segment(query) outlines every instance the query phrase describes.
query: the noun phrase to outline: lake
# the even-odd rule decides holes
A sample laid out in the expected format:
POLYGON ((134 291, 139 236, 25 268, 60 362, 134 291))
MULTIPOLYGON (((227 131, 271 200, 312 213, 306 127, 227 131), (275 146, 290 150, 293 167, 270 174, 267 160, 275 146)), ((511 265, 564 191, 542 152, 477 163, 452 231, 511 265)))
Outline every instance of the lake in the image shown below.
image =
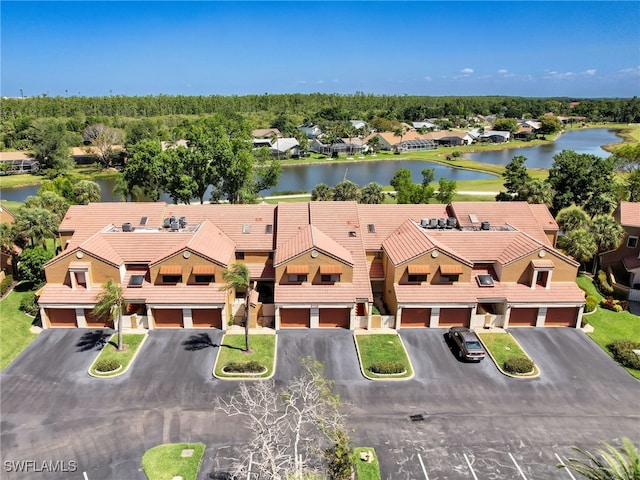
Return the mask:
POLYGON ((594 129, 572 130, 564 133, 554 142, 549 144, 513 149, 465 154, 464 157, 475 161, 499 165, 507 165, 514 156, 522 155, 527 158, 526 167, 548 169, 553 166, 553 156, 564 150, 572 150, 580 154, 591 154, 605 158, 611 154, 602 148, 602 145, 622 142, 622 138, 617 135, 615 130, 602 128, 603 129, 594 129))
MULTIPOLYGON (((397 160, 386 160, 374 161, 361 161, 305 165, 287 166, 283 168, 279 183, 276 187, 262 193, 266 195, 280 191, 311 191, 316 184, 324 183, 332 187, 345 178, 352 181, 362 187, 372 181, 388 186, 394 174, 399 168, 406 168, 411 171, 414 182, 418 183, 422 181, 421 171, 426 168, 434 169, 436 182, 442 177, 457 181, 494 178, 488 174, 460 169, 425 161, 397 160)), ((507 165, 515 155, 523 155, 527 158, 526 167, 531 168, 551 168, 554 155, 564 150, 573 150, 580 154, 587 153, 605 157, 609 155, 600 145, 622 142, 621 138, 617 136, 614 129, 594 129, 574 130, 566 132, 551 144, 506 150, 482 152, 464 155, 466 158, 485 163, 507 165)), ((23 202, 28 196, 37 194, 38 186, 28 186, 2 190, 2 199, 23 202)), ((118 201, 112 195, 115 179, 100 179, 96 181, 101 186, 101 201, 106 202, 118 201)), ((162 195, 161 200, 172 203, 168 195, 162 195)))

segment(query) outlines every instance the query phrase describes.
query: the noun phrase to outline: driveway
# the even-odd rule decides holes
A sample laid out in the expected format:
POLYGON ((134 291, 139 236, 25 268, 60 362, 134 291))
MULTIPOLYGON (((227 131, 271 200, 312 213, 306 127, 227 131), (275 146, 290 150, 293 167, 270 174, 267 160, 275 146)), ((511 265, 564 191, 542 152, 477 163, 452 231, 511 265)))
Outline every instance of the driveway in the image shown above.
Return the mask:
MULTIPOLYGON (((525 380, 509 378, 499 373, 488 359, 478 364, 460 363, 444 341, 444 329, 405 329, 400 332, 416 372, 414 380, 374 382, 361 377, 351 331, 335 329, 278 331, 278 353, 275 380, 279 385, 300 374, 299 359, 308 355, 324 363, 327 378, 333 379, 344 404, 355 445, 374 446, 379 455, 384 479, 488 479, 520 479, 519 468, 528 480, 572 479, 553 466, 568 455, 573 444, 592 448, 600 439, 613 441, 625 435, 640 443, 640 384, 618 366, 580 331, 569 329, 519 329, 512 332, 542 369, 541 378, 525 380), (423 415, 413 422, 409 415, 423 415)), ((248 437, 238 418, 227 418, 214 409, 214 400, 236 390, 238 382, 214 379, 211 372, 222 332, 214 330, 152 330, 138 357, 127 374, 109 380, 92 378, 85 372, 97 354, 85 330, 44 330, 0 376, 1 424, 0 444, 3 462, 25 460, 78 462, 78 473, 58 474, 1 472, 2 479, 83 479, 82 471, 92 480, 145 479, 139 463, 144 451, 160 443, 189 441, 207 444, 200 479, 206 479, 209 471, 222 470, 236 450, 246 448, 248 437)))

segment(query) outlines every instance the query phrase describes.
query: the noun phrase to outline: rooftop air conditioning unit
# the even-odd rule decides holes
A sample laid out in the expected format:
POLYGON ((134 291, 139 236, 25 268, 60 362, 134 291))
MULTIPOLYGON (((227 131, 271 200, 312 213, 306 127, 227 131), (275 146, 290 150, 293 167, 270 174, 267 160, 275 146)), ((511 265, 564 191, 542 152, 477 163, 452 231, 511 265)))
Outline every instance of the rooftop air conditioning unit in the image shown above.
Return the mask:
POLYGON ((420 222, 420 226, 423 228, 425 228, 427 227, 429 223, 429 219, 425 218, 422 218, 420 222))
POLYGON ((432 229, 437 228, 438 222, 439 221, 435 218, 431 218, 429 221, 429 225, 428 228, 432 229))
POLYGON ((180 228, 185 228, 187 224, 187 220, 185 216, 179 218, 179 222, 180 228))
POLYGON ((446 226, 446 219, 442 218, 439 218, 438 221, 438 228, 445 228, 446 226))
POLYGON ((490 222, 488 221, 483 221, 481 224, 481 230, 485 230, 486 231, 490 230, 490 222))
POLYGON ((457 219, 454 217, 449 217, 447 220, 447 224, 446 228, 450 229, 451 228, 456 228, 457 226, 457 219))
POLYGON ((132 232, 133 230, 132 224, 129 222, 127 222, 122 224, 122 231, 125 232, 132 232))
POLYGON ((164 218, 163 223, 163 228, 170 228, 171 224, 171 219, 169 218, 164 218))
POLYGON ((172 221, 170 227, 172 232, 173 231, 178 231, 180 227, 179 228, 179 223, 176 221, 172 221))

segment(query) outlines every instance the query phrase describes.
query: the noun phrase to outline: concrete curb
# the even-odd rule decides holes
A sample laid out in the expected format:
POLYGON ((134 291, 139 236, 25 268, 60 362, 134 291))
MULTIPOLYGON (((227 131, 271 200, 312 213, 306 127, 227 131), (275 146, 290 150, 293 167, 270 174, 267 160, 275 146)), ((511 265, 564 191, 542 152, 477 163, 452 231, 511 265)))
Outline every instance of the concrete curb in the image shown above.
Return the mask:
MULTIPOLYGON (((504 330, 504 334, 509 335, 511 338, 519 347, 529 359, 533 362, 534 366, 534 370, 532 374, 526 374, 518 375, 509 373, 502 369, 482 339, 482 337, 479 333, 478 337, 482 343, 485 348, 486 352, 492 360, 497 369, 504 375, 512 378, 521 379, 531 379, 538 378, 541 374, 541 370, 522 346, 509 332, 505 331, 504 330)), ((497 333, 496 331, 491 333, 497 333)))
MULTIPOLYGON (((277 352, 278 336, 273 333, 254 333, 254 335, 274 335, 275 339, 274 346, 273 367, 270 375, 264 377, 248 374, 239 374, 239 376, 230 377, 224 376, 218 376, 215 372, 217 363, 220 355, 221 349, 222 348, 218 347, 212 371, 212 376, 217 379, 228 381, 250 381, 271 379, 275 374, 277 362, 277 352)), ((237 333, 225 333, 222 338, 221 345, 226 335, 240 335, 237 333)))
MULTIPOLYGON (((94 360, 89 367, 88 372, 89 375, 94 378, 104 379, 108 379, 120 376, 127 372, 139 354, 142 348, 148 337, 148 334, 144 333, 135 333, 144 336, 136 351, 126 367, 120 370, 117 370, 114 374, 97 375, 91 372, 94 365, 97 361, 102 351, 108 344, 108 341, 105 345, 96 356, 94 360)), ((118 335, 116 331, 110 338, 113 338, 113 336, 118 335)))
POLYGON ((407 351, 403 341, 396 330, 395 333, 387 332, 378 334, 376 333, 357 333, 354 331, 352 336, 357 351, 359 367, 362 374, 365 379, 373 381, 404 381, 413 379, 415 376, 415 370, 412 364, 411 359, 407 351), (369 335, 388 335, 395 334, 398 338, 406 356, 408 362, 411 369, 411 375, 399 378, 391 376, 380 378, 369 376, 364 369, 358 343, 355 336, 362 335, 364 336, 369 335))

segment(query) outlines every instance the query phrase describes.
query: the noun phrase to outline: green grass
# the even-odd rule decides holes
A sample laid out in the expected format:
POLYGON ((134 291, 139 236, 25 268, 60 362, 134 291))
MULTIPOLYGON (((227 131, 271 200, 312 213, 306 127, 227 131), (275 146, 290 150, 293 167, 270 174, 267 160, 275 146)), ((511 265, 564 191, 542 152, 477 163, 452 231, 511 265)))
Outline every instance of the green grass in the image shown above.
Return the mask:
POLYGON ((399 375, 393 375, 392 378, 410 378, 414 374, 405 349, 397 334, 361 334, 354 336, 358 346, 358 351, 363 372, 366 377, 374 379, 384 379, 390 377, 386 375, 378 375, 368 371, 372 364, 383 361, 400 362, 406 366, 406 373, 399 375))
POLYGON ((354 449, 354 462, 356 473, 356 478, 359 480, 380 480, 381 476, 378 458, 373 447, 358 447, 354 449), (360 454, 364 452, 370 452, 373 457, 372 462, 361 461, 360 454))
POLYGON ((117 351, 117 334, 114 334, 107 343, 91 366, 90 371, 93 375, 101 377, 107 377, 119 374, 126 370, 146 336, 145 334, 123 334, 123 344, 128 346, 124 351, 117 351), (116 372, 104 374, 96 371, 94 366, 101 360, 107 360, 110 359, 116 359, 123 367, 116 372))
MULTIPOLYGON (((616 340, 622 339, 640 343, 640 317, 626 311, 620 313, 601 308, 598 306, 594 312, 584 317, 589 324, 594 328, 593 332, 586 334, 593 340, 611 357, 611 353, 607 347, 611 343, 616 340)), ((599 301, 604 298, 596 289, 591 278, 585 275, 580 275, 576 280, 578 285, 590 295, 595 296, 599 301)), ((623 367, 633 376, 640 379, 640 370, 623 367)))
POLYGON ((180 476, 185 480, 196 480, 198 472, 205 449, 205 445, 200 443, 179 443, 175 444, 167 444, 159 445, 148 450, 142 457, 142 466, 148 480, 170 480, 176 476, 180 476), (194 450, 192 457, 181 457, 181 452, 186 449, 190 449, 194 450))
MULTIPOLYGON (((522 349, 509 333, 483 333, 479 332, 478 334, 488 352, 490 352, 491 356, 498 367, 504 371, 505 362, 511 358, 522 357, 530 358, 522 349)), ((533 374, 537 374, 539 370, 535 366, 533 374)))
POLYGON ((244 334, 227 334, 223 337, 214 369, 214 372, 217 377, 230 378, 242 378, 239 374, 232 375, 226 374, 222 370, 225 365, 231 362, 240 362, 245 363, 253 360, 267 368, 266 372, 261 375, 247 375, 248 378, 268 378, 273 374, 274 368, 276 341, 276 336, 272 334, 250 334, 249 338, 250 352, 248 353, 244 352, 245 340, 244 334))
POLYGON ((33 319, 19 310, 20 301, 29 294, 29 290, 25 289, 24 285, 20 285, 4 298, 0 303, 0 371, 8 365, 25 349, 30 342, 36 338, 37 334, 31 333, 29 329, 32 325, 33 319))

